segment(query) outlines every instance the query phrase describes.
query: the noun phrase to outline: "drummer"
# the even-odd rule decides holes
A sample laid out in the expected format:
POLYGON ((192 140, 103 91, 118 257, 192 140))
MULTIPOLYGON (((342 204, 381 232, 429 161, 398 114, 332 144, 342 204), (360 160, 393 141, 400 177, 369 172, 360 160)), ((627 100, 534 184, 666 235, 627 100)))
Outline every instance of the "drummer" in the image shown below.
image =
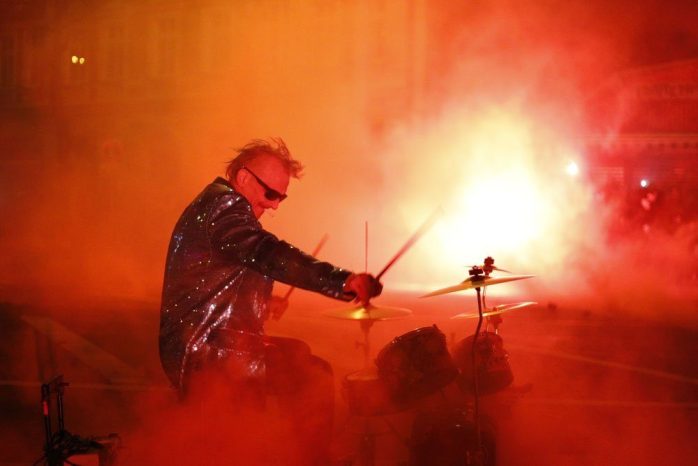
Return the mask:
POLYGON ((275 280, 341 300, 366 302, 383 291, 381 283, 369 273, 354 273, 315 259, 263 229, 259 220, 267 209, 277 209, 286 196, 290 178, 299 178, 303 167, 290 153, 281 138, 267 140, 254 140, 242 147, 228 164, 225 176, 216 178, 185 209, 174 228, 168 250, 162 295, 159 346, 162 365, 171 382, 185 400, 200 399, 212 385, 210 377, 224 381, 230 389, 231 407, 261 409, 267 393, 273 393, 286 399, 278 405, 293 407, 288 411, 325 413, 321 422, 299 415, 292 421, 301 436, 302 465, 326 464, 331 430, 334 391, 332 372, 328 363, 310 354, 309 347, 300 341, 265 336, 264 323, 268 316, 279 319, 289 304, 282 298, 272 296, 272 287, 275 280), (326 387, 322 396, 308 396, 312 387, 326 387))

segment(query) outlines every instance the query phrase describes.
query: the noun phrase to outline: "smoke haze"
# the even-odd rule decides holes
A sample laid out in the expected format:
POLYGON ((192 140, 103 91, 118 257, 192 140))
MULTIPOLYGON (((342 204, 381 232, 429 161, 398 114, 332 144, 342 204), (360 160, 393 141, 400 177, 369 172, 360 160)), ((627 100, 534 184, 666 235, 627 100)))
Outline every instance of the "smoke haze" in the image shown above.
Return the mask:
MULTIPOLYGON (((377 273, 427 217, 439 208, 441 215, 424 237, 385 275, 383 303, 393 299, 415 311, 415 320, 374 329, 375 349, 416 325, 437 323, 460 338, 466 324, 438 321, 463 310, 462 296, 426 302, 415 296, 463 281, 469 267, 492 255, 501 268, 538 277, 491 291, 493 303, 534 299, 542 304, 530 316, 512 317, 504 328, 518 382, 536 381, 532 399, 564 402, 575 396, 612 400, 694 400, 695 377, 687 367, 670 367, 667 373, 683 373, 690 383, 661 386, 651 374, 625 369, 615 374, 598 361, 617 360, 633 368, 661 367, 663 355, 681 351, 671 335, 648 332, 602 345, 595 340, 604 325, 559 329, 550 336, 545 319, 573 309, 579 316, 628 317, 696 328, 696 225, 687 223, 672 233, 617 224, 625 215, 620 198, 602 198, 588 165, 587 142, 596 129, 589 107, 601 86, 625 69, 698 57, 698 7, 692 2, 475 1, 281 2, 270 1, 210 2, 202 8, 184 2, 167 15, 139 2, 109 2, 97 8, 75 1, 60 14, 60 24, 42 35, 40 52, 27 65, 40 85, 22 90, 23 106, 8 106, 2 113, 0 191, 0 293, 6 300, 46 305, 51 315, 110 345, 134 361, 157 371, 157 308, 169 236, 180 213, 208 182, 224 173, 225 164, 249 139, 281 136, 306 169, 302 180, 291 182, 287 201, 261 219, 266 229, 309 252, 326 232, 330 239, 318 257, 354 271, 364 270, 364 225, 368 223, 368 270, 377 273), (123 83, 114 79, 98 29, 113 22, 129 26, 117 42, 123 55, 123 83), (118 310, 118 323, 142 333, 131 342, 106 334, 107 323, 92 312, 105 304, 118 310), (83 75, 68 63, 72 54, 87 56, 83 75), (138 310, 121 309, 116 298, 138 300, 138 310), (572 359, 577 352, 599 356, 591 362, 572 359), (574 178, 565 172, 573 161, 581 172, 574 178)), ((649 443, 657 428, 681 432, 672 459, 690 458, 695 416, 636 408, 617 422, 615 408, 600 412, 527 405, 516 408, 503 430, 508 436, 509 464, 518 464, 515 455, 545 444, 547 436, 563 430, 569 436, 571 455, 585 451, 582 439, 605 439, 589 449, 608 450, 626 419, 627 445, 609 454, 612 459, 649 443)), ((138 399, 142 423, 129 432, 133 456, 148 455, 151 463, 198 462, 196 455, 222 442, 224 432, 249 433, 220 414, 212 422, 213 437, 188 429, 190 413, 157 396, 138 399), (150 449, 155 439, 182 449, 150 449), (185 445, 199 441, 201 449, 185 450, 185 445)), ((272 328, 275 332, 301 337, 334 365, 337 378, 356 368, 358 329, 309 316, 329 306, 299 291, 288 313, 298 318, 272 328)), ((13 360, 19 378, 46 377, 41 369, 13 360)), ((31 334, 4 343, 36 354, 31 334)), ((236 444, 216 452, 212 461, 241 453, 236 444)), ((250 441, 251 457, 265 446, 250 441)), ((599 136, 611 141, 618 135, 611 131, 599 136)), ((637 465, 657 460, 637 456, 637 465)), ((56 367, 71 366, 57 356, 56 367)))

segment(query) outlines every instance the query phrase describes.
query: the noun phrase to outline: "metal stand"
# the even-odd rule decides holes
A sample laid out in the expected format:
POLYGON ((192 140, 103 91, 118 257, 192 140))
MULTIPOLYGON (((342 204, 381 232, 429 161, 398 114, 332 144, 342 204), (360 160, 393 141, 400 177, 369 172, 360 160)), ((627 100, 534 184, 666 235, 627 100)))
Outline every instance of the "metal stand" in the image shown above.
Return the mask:
POLYGON ((48 383, 42 384, 41 389, 41 396, 42 412, 44 420, 45 442, 44 450, 46 462, 48 466, 63 466, 64 460, 61 450, 56 448, 57 440, 62 437, 65 430, 63 402, 64 387, 70 385, 62 380, 64 376, 60 375, 48 383), (51 421, 51 396, 52 392, 56 394, 58 432, 56 432, 56 437, 53 436, 51 421))
POLYGON ((100 466, 114 465, 115 451, 120 441, 118 434, 111 434, 105 437, 82 438, 69 432, 65 429, 63 398, 65 387, 70 384, 63 381, 63 376, 59 375, 51 381, 41 385, 41 401, 45 435, 44 455, 34 463, 35 466, 42 463, 48 466, 63 466, 67 464, 74 465, 68 460, 72 456, 78 454, 88 454, 97 453, 100 466), (51 399, 54 393, 56 397, 57 431, 53 432, 51 417, 52 406, 51 399))
MULTIPOLYGON (((376 442, 375 435, 372 431, 370 423, 370 418, 366 417, 363 421, 363 430, 359 445, 359 460, 361 466, 374 466, 375 462, 375 458, 376 442)), ((364 338, 363 343, 356 344, 363 349, 364 357, 364 363, 363 368, 367 370, 370 366, 370 354, 371 350, 370 343, 370 331, 375 321, 371 319, 359 321, 364 338)))
POLYGON ((376 435, 372 431, 370 424, 370 419, 366 418, 364 421, 363 431, 360 442, 359 449, 359 457, 361 466, 375 466, 376 435))
MULTIPOLYGON (((478 363, 477 362, 477 345, 483 321, 483 294, 480 286, 476 286, 475 289, 477 297, 478 311, 478 322, 473 339, 471 354, 471 360, 473 371, 473 412, 477 446, 477 456, 474 460, 474 465, 483 465, 485 460, 485 452, 482 440, 479 406, 478 363)), ((483 267, 474 266, 468 272, 475 284, 478 280, 484 280, 495 269, 494 264, 494 259, 488 257, 485 258, 483 267)))
POLYGON ((475 459, 475 464, 479 465, 484 464, 484 457, 480 422, 479 415, 479 388, 478 383, 477 348, 477 343, 483 320, 482 303, 481 288, 477 286, 476 290, 478 306, 479 319, 473 339, 473 343, 471 353, 473 372, 473 392, 474 396, 473 401, 473 407, 474 421, 478 450, 478 458, 475 459))
POLYGON ((370 330, 374 324, 375 320, 371 319, 361 320, 360 325, 361 330, 364 336, 364 340, 362 344, 357 342, 357 346, 362 348, 364 353, 364 369, 369 368, 370 364, 370 337, 369 339, 370 330))

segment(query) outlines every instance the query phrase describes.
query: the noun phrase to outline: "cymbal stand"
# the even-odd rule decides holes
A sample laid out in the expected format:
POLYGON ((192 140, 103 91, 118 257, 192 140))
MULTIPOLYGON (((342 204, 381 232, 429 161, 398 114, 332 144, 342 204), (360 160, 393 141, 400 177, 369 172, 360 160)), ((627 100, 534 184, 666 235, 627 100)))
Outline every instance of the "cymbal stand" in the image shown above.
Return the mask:
POLYGON ((482 326, 483 319, 481 287, 475 288, 477 296, 479 317, 478 322, 474 336, 471 353, 473 372, 473 391, 474 397, 473 401, 474 411, 474 422, 475 426, 477 443, 479 451, 480 461, 482 458, 482 439, 479 415, 479 394, 477 356, 477 344, 480 331, 482 326))
POLYGON ((363 349, 364 357, 364 369, 368 369, 370 365, 370 353, 371 349, 370 344, 370 331, 375 321, 374 319, 368 319, 364 320, 359 320, 361 330, 364 336, 363 342, 356 342, 356 346, 363 349))
MULTIPOLYGON (((376 439, 376 435, 373 431, 371 424, 371 418, 365 417, 362 421, 362 425, 358 450, 358 457, 360 466, 374 466, 375 462, 376 439)), ((371 350, 370 341, 370 331, 375 321, 374 319, 359 320, 359 322, 362 333, 364 337, 362 342, 356 341, 356 348, 362 348, 364 357, 363 369, 368 369, 370 365, 370 354, 371 350)))
MULTIPOLYGON (((481 287, 475 287, 477 297, 478 311, 478 322, 473 339, 471 354, 471 362, 473 369, 473 408, 474 420, 478 450, 478 456, 475 464, 479 465, 484 464, 484 459, 479 411, 479 394, 477 356, 477 345, 483 321, 483 304, 485 291, 481 291, 481 287)), ((473 280, 482 280, 489 275, 491 270, 489 267, 495 262, 488 257, 485 261, 486 266, 484 269, 476 266, 472 267, 469 273, 473 280), (493 262, 488 264, 488 259, 493 262)))

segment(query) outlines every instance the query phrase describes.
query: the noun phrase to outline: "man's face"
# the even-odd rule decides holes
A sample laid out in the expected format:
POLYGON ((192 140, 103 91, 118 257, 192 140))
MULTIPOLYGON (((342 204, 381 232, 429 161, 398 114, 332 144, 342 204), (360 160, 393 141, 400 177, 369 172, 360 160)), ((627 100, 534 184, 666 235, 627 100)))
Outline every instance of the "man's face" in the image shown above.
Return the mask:
POLYGON ((285 195, 289 184, 290 174, 279 160, 273 156, 261 155, 247 163, 244 168, 240 169, 233 180, 233 184, 236 190, 246 198, 251 205, 256 218, 260 218, 267 209, 276 209, 281 201, 278 195, 285 195))

